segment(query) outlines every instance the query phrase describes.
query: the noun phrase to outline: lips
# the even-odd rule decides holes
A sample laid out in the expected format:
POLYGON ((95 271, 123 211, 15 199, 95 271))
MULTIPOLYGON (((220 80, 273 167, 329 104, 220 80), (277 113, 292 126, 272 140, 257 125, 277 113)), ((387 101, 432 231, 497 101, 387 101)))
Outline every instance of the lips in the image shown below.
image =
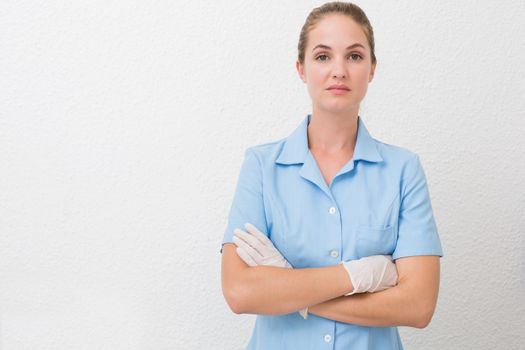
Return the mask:
POLYGON ((350 90, 346 85, 342 84, 334 84, 336 85, 332 85, 326 90, 334 90, 332 89, 343 90, 350 91, 350 90))

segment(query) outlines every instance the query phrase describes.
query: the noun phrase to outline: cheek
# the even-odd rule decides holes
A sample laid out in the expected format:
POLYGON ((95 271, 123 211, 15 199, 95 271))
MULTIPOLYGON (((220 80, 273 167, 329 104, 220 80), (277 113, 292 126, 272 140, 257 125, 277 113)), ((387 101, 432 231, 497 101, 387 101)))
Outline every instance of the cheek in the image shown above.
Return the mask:
POLYGON ((362 68, 364 69, 356 69, 354 73, 354 80, 357 82, 359 82, 359 85, 365 84, 366 86, 368 83, 370 72, 371 71, 367 68, 362 68))
POLYGON ((309 76, 308 85, 308 89, 311 93, 318 94, 320 90, 323 90, 325 85, 326 85, 325 79, 322 77, 324 76, 317 71, 316 72, 312 72, 309 76))
POLYGON ((354 89, 357 96, 363 96, 367 91, 369 82, 368 81, 368 75, 364 74, 357 75, 359 76, 354 75, 353 79, 351 78, 352 83, 351 83, 354 89))
POLYGON ((324 82, 324 78, 326 74, 321 70, 314 70, 316 71, 312 71, 310 74, 312 85, 318 86, 324 82))

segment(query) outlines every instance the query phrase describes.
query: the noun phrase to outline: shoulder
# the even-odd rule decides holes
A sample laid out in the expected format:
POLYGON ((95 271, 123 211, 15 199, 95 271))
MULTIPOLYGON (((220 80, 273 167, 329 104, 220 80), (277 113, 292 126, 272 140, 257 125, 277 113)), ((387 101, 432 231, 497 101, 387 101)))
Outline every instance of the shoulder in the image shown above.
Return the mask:
POLYGON ((283 138, 275 141, 258 144, 248 147, 245 151, 245 156, 248 157, 248 156, 253 157, 258 160, 259 164, 273 163, 280 153, 285 142, 287 138, 283 138))
POLYGON ((375 139, 376 144, 379 152, 385 161, 390 162, 395 162, 399 164, 405 164, 413 161, 419 158, 417 153, 405 147, 400 146, 386 143, 375 139))
POLYGON ((405 147, 386 143, 376 140, 378 150, 384 161, 386 168, 398 174, 399 174, 401 182, 405 185, 418 180, 419 179, 424 179, 425 176, 419 155, 415 152, 405 147))

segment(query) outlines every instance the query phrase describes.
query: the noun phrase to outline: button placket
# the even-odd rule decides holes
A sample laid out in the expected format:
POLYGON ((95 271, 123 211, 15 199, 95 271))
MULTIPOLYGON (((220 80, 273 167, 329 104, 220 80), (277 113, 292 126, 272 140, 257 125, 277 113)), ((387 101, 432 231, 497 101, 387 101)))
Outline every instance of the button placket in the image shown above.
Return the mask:
MULTIPOLYGON (((331 258, 335 259, 339 257, 339 253, 338 249, 332 249, 329 253, 329 254, 331 258)), ((336 206, 332 205, 333 206, 329 207, 328 211, 330 215, 334 215, 337 211, 337 210, 336 206)))

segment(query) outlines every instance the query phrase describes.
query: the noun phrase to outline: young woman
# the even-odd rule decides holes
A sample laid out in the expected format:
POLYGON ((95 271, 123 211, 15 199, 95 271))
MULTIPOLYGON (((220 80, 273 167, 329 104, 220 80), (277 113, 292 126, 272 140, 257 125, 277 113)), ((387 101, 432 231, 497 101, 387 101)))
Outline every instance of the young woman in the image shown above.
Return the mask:
POLYGON ((397 326, 426 327, 431 319, 436 305, 439 286, 439 259, 443 253, 432 211, 425 175, 417 154, 404 148, 379 142, 369 134, 359 113, 359 107, 373 78, 376 66, 373 31, 368 19, 360 8, 351 3, 333 2, 314 9, 309 15, 301 31, 298 49, 297 72, 306 85, 312 101, 312 110, 291 135, 284 139, 251 147, 246 150, 223 241, 222 258, 222 287, 225 298, 234 313, 258 314, 248 349, 403 349, 397 326))

